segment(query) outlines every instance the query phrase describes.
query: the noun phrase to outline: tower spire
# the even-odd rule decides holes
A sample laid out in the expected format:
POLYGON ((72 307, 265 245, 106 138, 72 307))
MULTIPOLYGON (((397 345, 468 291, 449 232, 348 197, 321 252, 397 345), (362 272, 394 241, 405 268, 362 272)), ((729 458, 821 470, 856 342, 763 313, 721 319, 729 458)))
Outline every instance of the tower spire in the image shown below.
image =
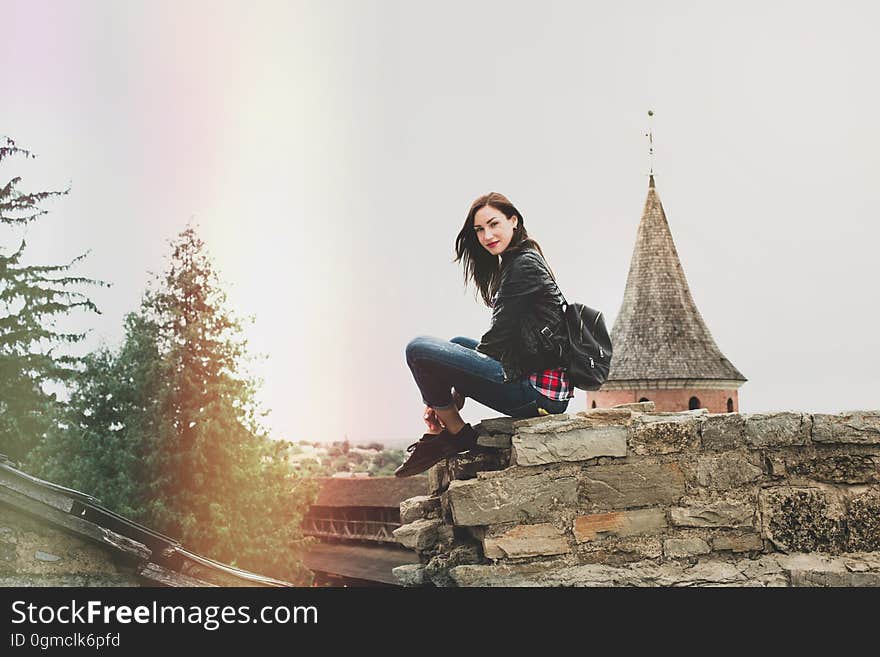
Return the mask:
POLYGON ((720 351, 693 300, 658 192, 654 187, 652 176, 638 229, 622 304, 611 333, 612 344, 616 347, 608 382, 645 380, 662 381, 722 381, 730 383, 731 389, 736 388, 746 379, 720 351))

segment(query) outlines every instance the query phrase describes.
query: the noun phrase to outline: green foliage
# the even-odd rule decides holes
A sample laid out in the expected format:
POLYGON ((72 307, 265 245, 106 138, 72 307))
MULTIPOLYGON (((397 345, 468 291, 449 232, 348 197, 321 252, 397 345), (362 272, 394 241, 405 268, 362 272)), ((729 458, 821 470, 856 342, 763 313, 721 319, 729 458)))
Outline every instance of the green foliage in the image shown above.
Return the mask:
POLYGON ((159 393, 162 387, 164 363, 158 349, 158 325, 139 314, 132 313, 125 318, 125 342, 117 354, 105 348, 87 356, 61 423, 51 430, 44 441, 30 454, 27 467, 47 479, 88 493, 100 499, 104 505, 131 519, 149 524, 146 509, 149 472, 145 467, 146 457, 157 428, 159 393))
MULTIPOLYGON (((67 347, 81 341, 86 333, 66 333, 57 329, 56 322, 76 309, 98 313, 94 304, 79 290, 85 285, 106 285, 99 281, 67 274, 85 255, 81 255, 65 265, 26 265, 23 258, 27 244, 20 234, 22 228, 48 212, 40 205, 49 198, 67 194, 69 190, 24 193, 17 189, 22 177, 16 176, 0 187, 0 288, 0 450, 15 460, 23 460, 40 439, 53 428, 53 416, 65 406, 53 394, 46 392, 46 384, 67 382, 78 373, 83 359, 64 352, 67 347)), ((32 153, 15 145, 12 139, 0 140, 0 163, 11 156, 35 157, 32 153)))
POLYGON ((90 358, 67 417, 67 430, 49 438, 36 458, 49 478, 95 492, 107 505, 181 541, 190 549, 223 562, 302 584, 308 580, 300 557, 307 543, 300 530, 301 519, 316 494, 315 485, 288 465, 286 443, 270 440, 260 421, 262 416, 254 399, 258 381, 243 374, 249 360, 240 322, 225 308, 225 298, 201 241, 190 226, 174 241, 168 270, 144 296, 139 312, 127 316, 125 342, 117 355, 103 350, 90 358))
POLYGON ((405 455, 402 449, 387 449, 380 443, 372 442, 365 446, 358 445, 345 450, 345 441, 327 444, 302 442, 290 444, 289 454, 303 454, 302 444, 323 449, 322 453, 316 454, 314 459, 298 459, 295 464, 296 470, 305 475, 313 477, 325 477, 342 472, 365 472, 372 476, 393 476, 396 469, 403 463, 405 455), (363 449, 375 450, 374 454, 367 454, 357 451, 363 449))

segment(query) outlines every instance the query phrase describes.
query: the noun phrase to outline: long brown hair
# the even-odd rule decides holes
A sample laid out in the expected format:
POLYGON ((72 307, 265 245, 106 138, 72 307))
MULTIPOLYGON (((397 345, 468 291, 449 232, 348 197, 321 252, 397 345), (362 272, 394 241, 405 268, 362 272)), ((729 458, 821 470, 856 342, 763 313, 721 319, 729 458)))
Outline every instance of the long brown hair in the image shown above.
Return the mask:
POLYGON ((510 255, 527 248, 536 249, 543 257, 543 253, 537 242, 528 236, 522 215, 507 197, 497 192, 491 192, 477 198, 472 204, 465 220, 464 224, 455 241, 456 257, 453 262, 462 262, 465 286, 472 279, 485 304, 490 307, 492 299, 499 287, 504 263, 510 255), (486 205, 501 211, 509 220, 514 216, 518 217, 518 222, 510 242, 500 258, 488 252, 479 242, 474 227, 475 214, 486 205))

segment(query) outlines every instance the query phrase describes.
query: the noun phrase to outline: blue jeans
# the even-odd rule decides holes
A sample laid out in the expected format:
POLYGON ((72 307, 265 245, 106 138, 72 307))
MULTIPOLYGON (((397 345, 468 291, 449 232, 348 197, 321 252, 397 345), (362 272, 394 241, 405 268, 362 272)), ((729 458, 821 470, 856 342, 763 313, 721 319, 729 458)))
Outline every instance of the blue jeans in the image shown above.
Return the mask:
POLYGON ((501 363, 475 350, 478 341, 464 337, 456 337, 449 341, 427 336, 413 338, 406 347, 406 359, 425 404, 435 409, 444 410, 454 407, 451 391, 453 386, 458 393, 504 414, 518 418, 536 417, 540 408, 551 414, 564 413, 570 400, 557 401, 544 396, 531 385, 527 377, 517 382, 505 382, 501 363))

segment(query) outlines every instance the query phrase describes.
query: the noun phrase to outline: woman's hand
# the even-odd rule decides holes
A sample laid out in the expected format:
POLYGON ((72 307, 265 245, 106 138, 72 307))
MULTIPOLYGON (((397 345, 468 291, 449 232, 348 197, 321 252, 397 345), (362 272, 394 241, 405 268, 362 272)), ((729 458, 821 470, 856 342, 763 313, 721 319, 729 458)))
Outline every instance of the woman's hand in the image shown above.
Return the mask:
POLYGON ((445 428, 433 408, 426 406, 423 418, 428 429, 428 434, 440 434, 445 428))
MULTIPOLYGON (((428 429, 428 433, 435 434, 441 433, 446 427, 439 418, 433 408, 426 405, 423 418, 428 429)), ((453 402, 459 411, 463 406, 466 398, 452 388, 452 392, 453 402)))

